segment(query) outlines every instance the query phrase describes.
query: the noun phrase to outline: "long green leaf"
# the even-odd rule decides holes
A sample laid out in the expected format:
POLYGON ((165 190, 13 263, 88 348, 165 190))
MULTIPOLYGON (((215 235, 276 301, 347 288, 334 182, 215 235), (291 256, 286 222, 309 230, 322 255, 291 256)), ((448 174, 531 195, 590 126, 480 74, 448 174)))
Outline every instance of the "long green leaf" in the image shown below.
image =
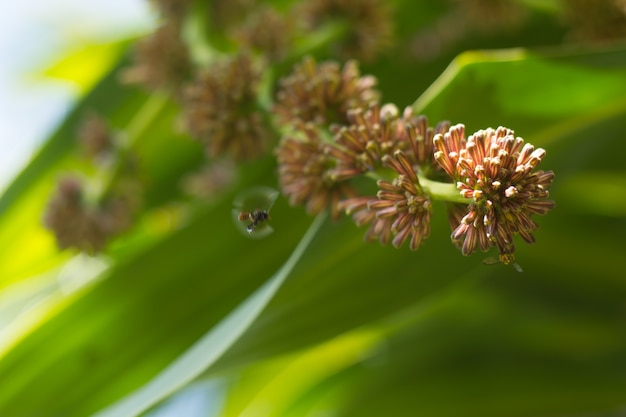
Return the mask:
POLYGON ((294 267, 303 255, 325 220, 327 215, 321 215, 316 218, 291 255, 279 270, 261 287, 252 294, 213 328, 151 381, 134 393, 100 412, 96 413, 94 417, 112 417, 135 416, 145 411, 156 403, 199 376, 221 357, 228 349, 250 326, 257 318, 281 286, 290 275, 294 267))

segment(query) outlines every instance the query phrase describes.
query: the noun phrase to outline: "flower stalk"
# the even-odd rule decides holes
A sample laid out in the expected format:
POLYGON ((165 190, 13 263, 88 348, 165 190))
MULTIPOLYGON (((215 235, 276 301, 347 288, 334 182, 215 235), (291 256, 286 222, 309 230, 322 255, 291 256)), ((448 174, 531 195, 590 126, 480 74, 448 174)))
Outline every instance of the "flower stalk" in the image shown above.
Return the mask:
POLYGON ((449 203, 453 203, 468 204, 469 201, 467 197, 462 196, 456 185, 457 184, 440 182, 435 180, 432 180, 422 175, 418 175, 419 181, 426 193, 430 195, 433 200, 437 201, 441 201, 449 203))

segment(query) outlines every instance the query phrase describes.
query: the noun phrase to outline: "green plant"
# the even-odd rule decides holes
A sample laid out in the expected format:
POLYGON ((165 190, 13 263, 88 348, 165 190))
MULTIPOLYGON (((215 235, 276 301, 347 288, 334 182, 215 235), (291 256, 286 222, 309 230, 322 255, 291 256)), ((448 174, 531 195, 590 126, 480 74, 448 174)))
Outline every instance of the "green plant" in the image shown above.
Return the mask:
POLYGON ((624 276, 621 258, 626 207, 621 133, 626 127, 626 52, 618 31, 588 31, 612 36, 603 43, 563 44, 574 2, 478 2, 440 3, 329 1, 315 2, 272 1, 250 7, 244 2, 154 1, 164 21, 88 93, 0 199, 0 415, 146 415, 198 396, 210 399, 214 415, 372 415, 509 416, 608 413, 624 407, 626 337, 623 324, 624 276), (238 233, 230 218, 236 195, 261 185, 282 191, 270 211, 273 234, 257 241, 238 233), (487 266, 475 251, 495 248, 502 263, 522 265, 523 273, 504 265, 487 266), (508 14, 490 20, 483 10, 508 14), (462 52, 471 48, 522 48, 462 52))

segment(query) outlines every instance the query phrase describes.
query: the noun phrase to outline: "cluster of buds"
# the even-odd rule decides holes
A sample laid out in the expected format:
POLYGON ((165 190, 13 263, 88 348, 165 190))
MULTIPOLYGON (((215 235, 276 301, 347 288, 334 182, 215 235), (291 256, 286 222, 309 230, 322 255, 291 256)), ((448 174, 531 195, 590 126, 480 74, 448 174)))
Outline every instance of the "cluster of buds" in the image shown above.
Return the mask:
MULTIPOLYGON (((134 65, 122 73, 123 80, 175 93, 182 110, 182 118, 186 131, 203 143, 207 157, 217 161, 225 155, 233 158, 224 164, 215 163, 184 183, 190 193, 210 196, 233 180, 234 162, 256 158, 271 148, 276 131, 282 136, 274 151, 277 158, 280 187, 292 205, 303 205, 311 215, 329 210, 335 220, 346 212, 360 226, 369 226, 365 238, 399 247, 407 243, 411 250, 418 250, 430 233, 430 220, 434 200, 446 201, 452 231, 451 240, 466 255, 496 247, 504 264, 514 262, 515 235, 532 244, 537 225, 531 216, 545 214, 555 206, 548 194, 554 175, 551 171, 536 170, 546 151, 535 148, 506 128, 480 130, 466 138, 463 124, 452 126, 446 120, 431 126, 426 116, 416 114, 410 107, 401 112, 395 104, 381 104, 376 77, 361 74, 357 60, 350 60, 342 65, 333 61, 319 62, 308 56, 296 63, 292 72, 278 80, 273 101, 269 97, 271 77, 263 77, 268 64, 286 62, 299 23, 311 30, 339 26, 335 52, 368 59, 381 52, 391 39, 390 10, 381 0, 339 0, 307 1, 284 14, 268 6, 249 7, 250 0, 212 3, 211 16, 231 16, 222 20, 224 32, 243 46, 232 56, 212 55, 206 68, 195 68, 181 34, 190 1, 152 0, 165 19, 164 24, 137 45, 134 65), (374 179, 377 189, 362 193, 367 187, 355 186, 360 178, 374 179)), ((111 203, 86 204, 82 188, 75 180, 64 180, 50 205, 45 224, 55 231, 61 247, 73 246, 92 251, 100 250, 110 235, 121 230, 105 210, 111 203), (78 231, 64 227, 59 219, 71 212, 78 220, 78 231)), ((91 137, 83 142, 86 155, 107 153, 112 141, 103 124, 93 118, 89 127, 91 137)), ((478 13, 510 10, 502 0, 470 2, 478 13), (485 9, 474 7, 490 3, 485 9)))
POLYGON ((157 10, 163 17, 175 20, 181 20, 191 5, 192 0, 150 0, 150 2, 157 10))
POLYGON ((309 214, 317 214, 329 207, 334 219, 341 215, 337 205, 341 199, 355 194, 351 185, 337 174, 333 156, 328 150, 328 140, 324 137, 329 135, 331 124, 338 121, 346 123, 349 109, 365 109, 370 101, 377 98, 380 94, 374 88, 377 80, 371 76, 361 76, 357 63, 351 60, 342 67, 333 62, 323 62, 318 64, 313 58, 308 57, 296 66, 293 73, 281 80, 274 109, 277 121, 282 130, 288 132, 283 138, 275 151, 279 165, 279 180, 284 193, 293 205, 305 205, 309 214))
POLYGON ((486 251, 493 247, 497 248, 502 263, 514 263, 514 236, 518 235, 528 243, 534 242, 533 233, 538 227, 531 215, 544 215, 555 206, 548 193, 554 177, 553 171, 535 170, 547 152, 526 143, 507 128, 481 130, 466 138, 463 124, 452 126, 446 120, 430 127, 426 116, 414 114, 410 107, 401 113, 394 104, 380 105, 372 76, 363 77, 353 68, 348 72, 326 63, 318 65, 310 59, 296 67, 295 72, 284 80, 278 93, 276 117, 284 124, 288 124, 290 129, 276 150, 281 188, 293 205, 304 205, 312 215, 328 208, 336 219, 342 211, 351 216, 358 226, 370 225, 364 238, 399 247, 408 242, 410 249, 417 250, 430 233, 430 218, 434 199, 448 203, 452 242, 461 249, 462 255, 470 255, 478 249, 486 251), (375 179, 378 189, 375 195, 359 195, 352 180, 362 177, 375 179))
POLYGON ((230 29, 231 36, 237 43, 263 55, 270 61, 275 62, 279 62, 287 55, 292 43, 295 34, 294 29, 294 20, 286 17, 270 6, 264 5, 255 13, 250 14, 242 24, 230 29))
MULTIPOLYGON (((534 6, 529 2, 505 0, 448 0, 450 9, 427 28, 419 28, 410 41, 409 51, 416 58, 422 60, 431 60, 441 56, 442 52, 452 51, 453 47, 461 45, 470 37, 478 33, 489 34, 515 32, 525 27, 527 29, 533 20, 534 6)), ((567 42, 602 45, 620 43, 626 39, 626 0, 562 0, 554 10, 555 24, 568 29, 563 39, 567 42)))
POLYGON ((267 63, 281 63, 293 53, 295 39, 317 31, 319 39, 332 38, 332 45, 341 44, 341 51, 356 56, 374 56, 390 45, 392 15, 386 3, 380 0, 355 1, 351 0, 307 0, 284 10, 250 0, 215 1, 208 5, 206 18, 211 24, 205 45, 189 49, 183 35, 187 15, 193 3, 189 0, 150 0, 163 19, 161 26, 136 44, 132 64, 120 73, 121 81, 171 93, 183 109, 183 124, 188 134, 205 144, 207 157, 214 158, 227 154, 240 161, 252 159, 266 153, 274 133, 267 127, 273 113, 291 120, 294 111, 304 121, 318 121, 332 113, 342 119, 349 108, 365 105, 373 98, 360 94, 372 90, 372 79, 358 76, 358 66, 354 61, 345 65, 338 77, 339 67, 334 63, 326 63, 318 67, 312 59, 305 60, 292 76, 283 79, 276 106, 270 109, 260 96, 260 90, 272 90, 261 77, 267 63), (318 91, 317 102, 338 108, 320 108, 313 102, 303 103, 301 98, 309 99, 309 94, 290 89, 289 84, 299 87, 312 76, 329 80, 310 80, 310 85, 326 85, 327 91, 318 91), (225 57, 221 56, 222 47, 232 41, 238 53, 225 57), (341 22, 342 30, 334 32, 335 22, 341 22), (212 39, 218 42, 217 50, 212 50, 212 39), (361 79, 357 85, 353 79, 361 79))
POLYGON ((184 83, 190 76, 192 72, 192 67, 187 46, 181 38, 181 23, 173 19, 167 21, 155 31, 141 40, 134 46, 134 64, 120 73, 120 79, 123 83, 140 85, 154 91, 165 91, 177 94, 184 83))
POLYGON ((59 180, 56 192, 49 202, 43 219, 44 225, 54 233, 57 244, 60 249, 72 248, 92 254, 98 253, 104 249, 112 237, 126 230, 131 226, 133 213, 136 203, 133 198, 123 197, 112 197, 98 205, 92 204, 86 199, 84 186, 76 177, 64 177, 59 180))
POLYGON ((490 34, 512 32, 517 30, 529 21, 532 14, 528 6, 521 2, 506 0, 448 0, 450 9, 426 28, 421 28, 411 37, 409 49, 412 55, 419 60, 426 61, 435 59, 477 33, 490 34))
POLYGON ((50 199, 43 217, 43 224, 54 233, 59 249, 72 248, 92 254, 102 251, 113 237, 129 229, 132 225, 132 220, 141 203, 141 187, 134 174, 134 161, 131 155, 122 150, 115 134, 104 119, 92 111, 84 117, 77 131, 78 144, 86 160, 94 165, 96 174, 93 182, 101 182, 102 177, 113 178, 113 182, 99 195, 89 191, 96 187, 90 187, 75 176, 65 176, 58 181, 56 191, 50 199), (112 177, 110 171, 116 172, 112 177))
POLYGON ((198 75, 197 79, 184 90, 182 103, 184 122, 187 130, 204 144, 208 155, 214 157, 230 153, 236 160, 244 160, 254 158, 265 152, 271 140, 272 132, 268 124, 267 118, 258 101, 260 79, 263 68, 261 63, 257 61, 248 53, 243 52, 235 56, 213 62, 210 68, 198 75))
POLYGON ((87 114, 79 127, 77 135, 78 139, 83 155, 87 158, 95 160, 102 160, 108 158, 114 152, 115 144, 114 136, 106 121, 99 115, 94 112, 87 114))
POLYGON ((348 61, 342 67, 334 61, 328 61, 317 63, 314 58, 308 56, 294 66, 293 72, 280 80, 274 110, 279 124, 288 125, 297 122, 312 122, 318 125, 329 125, 336 122, 344 124, 347 120, 347 111, 356 108, 366 108, 370 102, 377 100, 380 94, 375 88, 377 81, 372 75, 361 76, 358 63, 354 61, 348 61))
POLYGON ((466 207, 457 206, 452 209, 451 220, 453 242, 460 247, 464 255, 469 255, 478 248, 484 251, 493 246, 497 247, 502 262, 508 264, 514 260, 514 248, 513 236, 518 234, 528 243, 534 243, 533 233, 539 226, 530 218, 533 214, 544 215, 554 207, 554 202, 548 199, 549 192, 554 176, 552 171, 534 170, 545 155, 545 150, 526 143, 511 130, 506 128, 480 130, 466 139, 463 125, 456 125, 443 135, 439 134, 434 139, 436 151, 434 157, 454 181, 462 197, 468 199, 469 203, 466 207))
POLYGON ((568 0, 564 2, 565 8, 564 18, 567 24, 571 27, 570 38, 578 42, 595 43, 600 43, 623 42, 626 37, 626 1, 622 0, 568 0))
POLYGON ((334 54, 343 57, 356 57, 362 60, 368 61, 372 60, 389 47, 393 42, 393 34, 394 30, 392 12, 388 2, 377 0, 310 0, 302 3, 299 8, 298 13, 307 30, 313 30, 325 24, 333 21, 344 25, 346 36, 332 45, 334 54))

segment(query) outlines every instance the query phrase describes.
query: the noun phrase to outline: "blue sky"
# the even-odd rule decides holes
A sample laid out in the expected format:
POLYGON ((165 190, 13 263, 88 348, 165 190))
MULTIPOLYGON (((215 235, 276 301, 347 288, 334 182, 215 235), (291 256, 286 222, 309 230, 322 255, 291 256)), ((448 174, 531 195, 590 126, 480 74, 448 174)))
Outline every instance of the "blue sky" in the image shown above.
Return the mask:
POLYGON ((78 93, 71 85, 53 80, 44 80, 34 76, 51 63, 69 47, 82 39, 103 40, 127 35, 149 27, 154 18, 147 0, 28 0, 15 2, 6 2, 0 17, 0 193, 25 164, 70 108, 78 93))

